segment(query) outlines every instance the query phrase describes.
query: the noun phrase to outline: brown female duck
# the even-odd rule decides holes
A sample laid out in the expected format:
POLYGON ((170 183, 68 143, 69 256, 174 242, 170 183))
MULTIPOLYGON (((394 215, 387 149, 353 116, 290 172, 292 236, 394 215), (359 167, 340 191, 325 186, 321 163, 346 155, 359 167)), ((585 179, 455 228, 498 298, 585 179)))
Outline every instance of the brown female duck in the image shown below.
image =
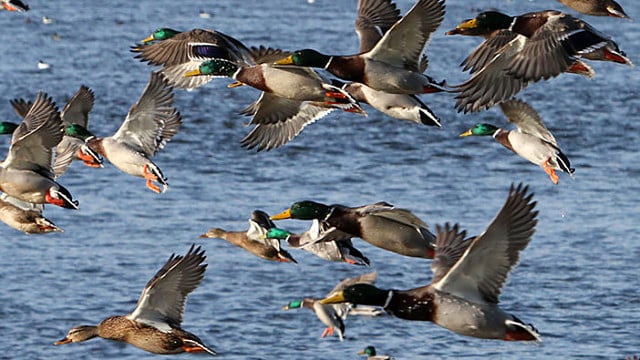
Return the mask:
POLYGON ((288 252, 280 247, 280 240, 273 238, 269 238, 264 236, 270 228, 275 226, 269 218, 269 215, 262 211, 256 210, 249 221, 249 229, 246 231, 228 231, 218 228, 212 228, 199 238, 221 238, 232 244, 242 248, 259 257, 266 260, 282 262, 297 262, 288 252))
POLYGON ((112 316, 102 321, 96 326, 85 325, 73 327, 68 333, 66 337, 56 342, 55 346, 75 342, 82 342, 96 337, 125 342, 152 353, 161 354, 175 354, 185 352, 199 353, 205 352, 215 356, 216 352, 202 344, 204 343, 195 335, 180 328, 184 309, 186 298, 200 283, 203 278, 207 265, 202 263, 206 257, 200 247, 195 248, 193 244, 185 256, 173 254, 166 263, 147 284, 143 291, 133 312, 123 316, 112 316))

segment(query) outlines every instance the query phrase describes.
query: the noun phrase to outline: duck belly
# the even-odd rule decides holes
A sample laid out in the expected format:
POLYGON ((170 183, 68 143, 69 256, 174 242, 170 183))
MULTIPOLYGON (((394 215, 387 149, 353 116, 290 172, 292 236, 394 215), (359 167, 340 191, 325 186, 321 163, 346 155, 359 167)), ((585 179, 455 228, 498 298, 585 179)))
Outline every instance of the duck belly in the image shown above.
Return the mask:
POLYGON ((323 82, 318 79, 307 74, 298 69, 282 69, 275 67, 265 67, 264 80, 267 87, 261 90, 273 93, 275 95, 289 99, 303 101, 317 101, 324 102, 326 99, 326 91, 323 86, 323 82))
POLYGON ((428 79, 423 75, 417 72, 407 70, 395 67, 379 61, 368 60, 366 63, 366 70, 363 82, 368 86, 376 90, 382 91, 395 94, 419 94, 425 92, 424 88, 430 85, 428 79))
POLYGON ((109 160, 112 164, 120 170, 130 175, 144 178, 144 166, 151 164, 151 161, 142 153, 135 150, 128 146, 111 139, 104 139, 102 144, 104 152, 103 156, 109 160))
POLYGON ((509 142, 511 143, 512 149, 515 153, 527 160, 539 166, 550 159, 552 160, 551 164, 554 169, 559 169, 555 161, 556 154, 556 150, 553 146, 537 137, 528 134, 516 132, 510 132, 509 137, 509 142))
POLYGON ((473 303, 457 297, 448 295, 437 296, 434 302, 435 313, 434 313, 433 322, 440 326, 459 334, 472 337, 490 339, 503 339, 505 335, 505 320, 512 318, 496 306, 491 304, 481 304, 473 303))
POLYGON ((48 189, 52 187, 58 187, 54 181, 35 172, 28 170, 5 169, 1 172, 0 181, 2 192, 17 199, 31 203, 40 204, 45 204, 45 195, 48 189))
POLYGON ((360 237, 364 240, 373 245, 386 250, 407 256, 424 258, 428 258, 429 252, 429 240, 425 238, 416 228, 392 221, 380 216, 371 215, 362 219, 360 237))

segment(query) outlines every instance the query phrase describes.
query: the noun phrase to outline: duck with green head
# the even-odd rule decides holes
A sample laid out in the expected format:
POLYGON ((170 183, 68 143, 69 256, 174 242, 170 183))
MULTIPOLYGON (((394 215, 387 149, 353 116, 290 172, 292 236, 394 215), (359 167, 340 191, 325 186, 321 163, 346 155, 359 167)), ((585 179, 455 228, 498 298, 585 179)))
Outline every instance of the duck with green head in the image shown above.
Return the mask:
POLYGON ((511 268, 518 262, 519 254, 528 244, 535 230, 537 212, 527 187, 520 184, 516 188, 512 185, 506 202, 484 232, 475 238, 466 239, 466 231, 459 231, 458 225, 439 227, 436 242, 436 255, 431 266, 434 274, 430 285, 407 290, 382 289, 369 284, 353 284, 331 294, 320 302, 324 304, 348 303, 379 306, 392 315, 405 320, 429 321, 461 335, 479 338, 515 341, 537 341, 541 339, 534 327, 525 324, 515 316, 500 309, 498 299, 503 285, 511 268))
MULTIPOLYGON (((56 157, 53 166, 53 170, 56 177, 61 176, 68 168, 73 160, 77 159, 82 161, 85 165, 94 168, 98 168, 102 167, 102 160, 98 154, 93 151, 81 140, 71 136, 65 135, 62 140, 55 148, 56 157)), ((60 116, 65 127, 71 124, 76 123, 88 129, 88 122, 89 114, 94 106, 94 92, 83 84, 61 111, 60 116)), ((23 99, 13 99, 10 102, 15 112, 22 118, 28 113, 32 103, 23 99)))
POLYGON ((62 128, 62 120, 55 104, 45 93, 39 93, 20 125, 14 130, 8 154, 5 160, 0 163, 0 191, 12 197, 28 203, 37 204, 43 204, 47 203, 70 209, 78 209, 78 201, 74 200, 69 191, 55 180, 52 167, 53 153, 53 148, 59 144, 63 137, 62 128))
POLYGON ((425 258, 433 258, 435 236, 428 229, 427 224, 408 210, 395 207, 387 203, 382 202, 358 207, 349 207, 337 204, 327 205, 312 201, 302 201, 292 204, 290 208, 270 218, 274 220, 287 219, 312 220, 316 219, 329 228, 334 228, 349 237, 358 237, 377 247, 403 255, 407 256, 425 258))
POLYGON ((133 46, 131 51, 138 54, 134 57, 155 66, 162 66, 160 70, 172 86, 187 89, 193 89, 201 86, 212 80, 212 76, 188 77, 183 76, 186 72, 194 70, 204 61, 218 58, 241 64, 251 64, 255 63, 252 51, 235 38, 217 31, 201 29, 194 29, 182 32, 169 28, 159 28, 148 37, 142 40, 143 44, 133 46))
MULTIPOLYGON (((377 110, 391 117, 423 125, 440 127, 441 125, 438 117, 426 104, 415 95, 411 94, 395 94, 374 89, 364 84, 357 82, 350 82, 343 84, 333 79, 333 84, 339 86, 348 92, 359 102, 368 104, 377 110)), ((359 53, 366 53, 372 49, 392 26, 401 19, 400 12, 396 5, 392 1, 362 0, 358 2, 358 12, 355 24, 355 30, 360 41, 359 53)), ((419 65, 419 71, 424 72, 429 63, 424 55, 419 65)))
POLYGON ((265 235, 268 238, 282 240, 286 240, 291 247, 303 249, 325 260, 337 262, 344 262, 355 265, 370 265, 369 259, 353 246, 350 236, 332 228, 330 229, 317 220, 313 220, 312 226, 305 232, 301 234, 294 234, 289 231, 275 227, 269 229, 265 235))
MULTIPOLYGON (((266 63, 242 66, 222 59, 204 61, 197 69, 186 73, 185 76, 201 76, 228 77, 255 88, 263 92, 258 101, 243 111, 244 114, 253 115, 251 123, 257 125, 250 134, 242 140, 242 144, 250 148, 256 147, 260 150, 276 148, 288 142, 300 133, 304 127, 336 109, 366 115, 357 102, 349 93, 328 83, 313 70, 306 68, 276 66, 266 63)), ((265 49, 265 53, 274 52, 281 53, 280 50, 265 49)))
POLYGON ((557 184, 559 179, 556 170, 560 170, 572 176, 575 170, 571 166, 569 159, 560 149, 555 138, 544 125, 538 113, 528 104, 521 100, 513 99, 499 104, 509 122, 516 125, 518 131, 502 129, 490 124, 480 123, 459 135, 463 137, 472 136, 491 136, 498 142, 508 149, 527 160, 543 168, 553 183, 557 184))
POLYGON ((450 32, 468 34, 490 34, 489 38, 475 49, 464 62, 466 69, 472 68, 473 77, 455 87, 457 110, 466 112, 482 110, 513 97, 530 83, 548 79, 569 71, 589 76, 593 76, 593 70, 583 62, 577 62, 578 58, 615 62, 632 66, 631 62, 612 39, 604 35, 585 22, 570 15, 555 10, 547 10, 511 16, 495 11, 488 11, 458 25, 457 29, 450 32))
POLYGON ((349 56, 327 55, 312 49, 297 50, 291 55, 276 62, 276 64, 303 66, 322 68, 342 79, 362 83, 376 90, 399 94, 415 94, 439 92, 446 89, 421 71, 422 55, 431 35, 440 25, 444 18, 445 10, 444 0, 420 0, 410 9, 407 14, 395 23, 369 51, 349 56))
MULTIPOLYGON (((321 322, 327 326, 321 335, 323 337, 337 333, 340 340, 344 339, 343 335, 345 330, 345 326, 344 321, 348 315, 352 305, 346 303, 326 305, 321 303, 320 299, 310 298, 305 298, 301 300, 290 301, 283 309, 284 310, 303 308, 311 309, 316 315, 321 322)), ((327 296, 340 291, 346 287, 355 284, 370 284, 374 283, 377 277, 377 272, 373 272, 354 277, 344 279, 339 283, 329 292, 327 296)))
POLYGON ((365 355, 367 356, 367 360, 391 360, 392 358, 391 356, 385 355, 378 355, 374 346, 368 346, 362 350, 357 354, 361 355, 365 355))
POLYGON ((276 237, 267 236, 269 231, 275 229, 273 222, 269 219, 269 215, 260 210, 255 210, 252 214, 249 224, 249 229, 246 231, 229 231, 219 228, 211 228, 199 238, 221 238, 232 244, 242 248, 255 255, 263 259, 272 261, 297 263, 290 253, 280 247, 280 239, 276 237))
POLYGON ((71 328, 63 339, 56 341, 55 345, 83 342, 96 337, 128 343, 146 351, 157 354, 176 354, 185 352, 194 353, 207 353, 211 355, 216 355, 215 351, 205 346, 199 337, 181 328, 184 309, 187 296, 198 287, 203 278, 207 265, 202 263, 206 260, 205 251, 192 245, 186 255, 179 255, 173 254, 164 265, 146 285, 134 310, 126 315, 108 317, 96 325, 82 325, 71 328))
POLYGON ((179 127, 182 123, 180 114, 173 106, 173 96, 172 89, 160 73, 152 72, 150 79, 139 100, 131 108, 124 121, 116 133, 112 136, 101 138, 97 137, 83 126, 74 123, 65 128, 65 134, 79 138, 84 141, 92 150, 108 159, 112 164, 125 173, 145 179, 147 187, 157 193, 165 192, 168 187, 167 180, 158 166, 150 160, 177 132, 179 127), (152 182, 159 182, 163 187, 162 191, 152 182))

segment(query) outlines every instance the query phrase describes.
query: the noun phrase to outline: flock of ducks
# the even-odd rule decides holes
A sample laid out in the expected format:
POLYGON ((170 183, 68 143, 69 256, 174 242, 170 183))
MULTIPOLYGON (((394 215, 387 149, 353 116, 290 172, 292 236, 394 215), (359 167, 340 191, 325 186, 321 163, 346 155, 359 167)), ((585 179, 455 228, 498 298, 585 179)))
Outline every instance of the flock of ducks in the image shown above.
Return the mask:
MULTIPOLYGON (((416 95, 438 92, 454 92, 457 111, 476 112, 497 105, 518 130, 508 130, 486 123, 477 124, 459 136, 490 136, 510 150, 544 169, 553 183, 558 183, 557 170, 573 175, 574 169, 532 106, 514 96, 530 84, 568 72, 590 77, 595 73, 583 59, 632 64, 615 42, 583 21, 564 12, 548 10, 513 16, 494 11, 486 11, 448 31, 448 35, 482 36, 486 39, 461 64, 472 76, 460 85, 450 86, 425 74, 429 62, 424 51, 432 33, 438 29, 445 16, 445 0, 418 0, 403 17, 392 0, 359 0, 355 29, 361 42, 357 55, 327 55, 311 49, 291 51, 261 47, 248 48, 239 40, 217 31, 198 29, 182 32, 162 27, 131 49, 136 58, 160 68, 152 72, 147 86, 113 135, 99 138, 90 131, 88 120, 95 99, 92 90, 83 85, 60 112, 49 95, 40 91, 34 101, 19 99, 10 102, 22 123, 0 122, 0 133, 12 135, 9 153, 0 166, 0 221, 27 234, 63 231, 42 215, 45 203, 75 210, 80 204, 58 180, 74 159, 94 168, 103 167, 103 157, 125 173, 144 179, 148 188, 158 194, 167 190, 168 180, 151 158, 177 134, 183 119, 173 103, 173 89, 195 89, 218 77, 233 79, 230 88, 249 86, 262 91, 258 99, 240 112, 251 117, 252 129, 240 144, 259 151, 277 148, 292 140, 306 126, 335 110, 364 115, 363 103, 394 118, 429 126, 441 126, 439 117, 416 95)), ((248 230, 231 231, 213 227, 200 238, 221 238, 265 260, 284 262, 298 262, 280 244, 285 240, 291 248, 305 250, 327 260, 367 266, 371 261, 353 245, 352 238, 359 238, 374 246, 404 256, 432 259, 432 284, 403 291, 376 288, 377 272, 343 280, 324 297, 290 301, 283 309, 310 308, 326 327, 321 336, 336 334, 342 341, 347 314, 379 315, 383 312, 402 319, 429 321, 464 336, 513 341, 540 341, 538 330, 498 306, 499 296, 508 274, 532 238, 537 221, 536 204, 527 186, 513 184, 502 208, 480 235, 469 237, 457 224, 438 226, 434 235, 426 223, 413 213, 384 202, 357 207, 300 201, 274 216, 256 209, 250 218, 248 230), (298 235, 276 226, 275 221, 283 219, 311 220, 310 230, 298 235)), ((217 354, 195 335, 180 328, 186 297, 201 283, 206 267, 204 250, 194 245, 183 255, 172 255, 145 287, 134 310, 129 315, 108 317, 95 326, 75 326, 56 345, 85 341, 97 337, 126 342, 155 354, 198 352, 217 354)), ((613 0, 558 0, 565 5, 584 14, 627 18, 623 8, 613 0)), ((3 10, 26 11, 29 7, 18 0, 2 0, 3 10)), ((390 359, 369 346, 360 353, 371 359, 390 359)))

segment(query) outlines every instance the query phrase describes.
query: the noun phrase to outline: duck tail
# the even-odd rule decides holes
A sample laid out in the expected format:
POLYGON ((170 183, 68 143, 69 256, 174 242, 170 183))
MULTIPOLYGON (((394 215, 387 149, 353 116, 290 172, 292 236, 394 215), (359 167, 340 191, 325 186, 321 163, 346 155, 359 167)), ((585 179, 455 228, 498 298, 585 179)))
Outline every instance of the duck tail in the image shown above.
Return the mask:
POLYGON ((48 232, 63 232, 65 231, 56 225, 51 221, 43 217, 39 217, 37 218, 36 219, 36 223, 41 230, 48 232))
POLYGON ((162 193, 166 192, 169 186, 167 179, 162 172, 158 166, 152 163, 148 163, 148 170, 157 178, 156 181, 162 185, 162 193))
POLYGON ((513 315, 511 315, 513 319, 509 320, 510 319, 505 320, 506 331, 503 340, 508 341, 542 341, 539 333, 537 329, 531 324, 526 324, 519 319, 513 315))

